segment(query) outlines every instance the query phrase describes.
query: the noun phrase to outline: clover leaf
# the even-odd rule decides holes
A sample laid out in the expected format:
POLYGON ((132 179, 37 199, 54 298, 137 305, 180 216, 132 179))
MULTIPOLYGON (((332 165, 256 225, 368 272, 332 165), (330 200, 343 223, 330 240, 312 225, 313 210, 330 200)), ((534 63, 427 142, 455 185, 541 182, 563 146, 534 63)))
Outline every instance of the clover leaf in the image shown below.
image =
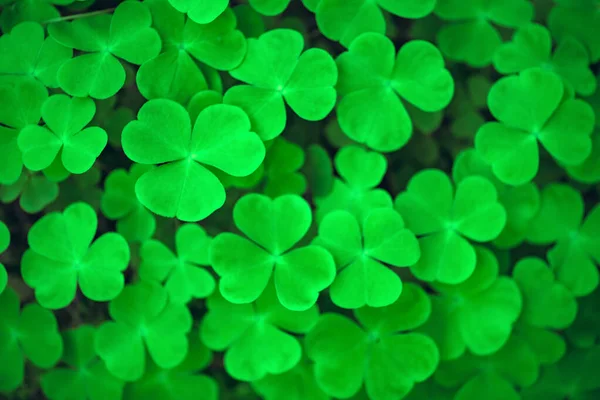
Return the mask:
POLYGON ((40 379, 42 390, 49 400, 58 400, 82 399, 89 400, 116 400, 122 398, 124 382, 114 377, 106 368, 105 364, 98 358, 94 349, 94 341, 97 329, 89 325, 81 325, 63 333, 64 343, 64 352, 62 358, 65 366, 55 368, 43 374, 40 379))
POLYGON ((238 106, 245 110, 249 116, 254 130, 265 140, 273 139, 282 133, 286 124, 286 112, 285 103, 300 117, 306 120, 315 121, 324 119, 334 108, 336 100, 336 85, 338 74, 334 60, 324 49, 312 48, 303 52, 304 40, 301 34, 296 31, 288 29, 275 29, 263 34, 257 39, 248 39, 248 51, 244 60, 240 66, 230 71, 231 76, 247 84, 234 86, 225 93, 224 102, 238 106))
POLYGON ((533 67, 522 72, 517 76, 505 77, 496 82, 490 91, 488 101, 489 108, 492 114, 499 122, 490 122, 483 125, 476 134, 475 146, 487 163, 491 164, 494 173, 502 182, 512 185, 519 185, 531 181, 537 174, 539 167, 539 152, 538 141, 559 163, 567 165, 579 165, 590 155, 592 145, 590 137, 594 126, 594 113, 591 107, 582 100, 570 98, 563 100, 564 88, 560 77, 552 72, 533 67))
POLYGON ((436 0, 411 1, 407 0, 377 0, 373 1, 365 0, 320 0, 314 10, 318 27, 322 34, 330 40, 339 41, 342 45, 349 47, 353 40, 363 33, 370 32, 384 34, 386 29, 386 21, 384 17, 384 10, 399 17, 413 19, 422 18, 431 13, 435 6, 436 0))
POLYGON ((435 341, 439 347, 441 360, 458 359, 468 348, 474 355, 488 355, 497 351, 505 345, 511 335, 513 325, 519 316, 522 308, 522 297, 516 282, 506 277, 498 277, 498 261, 492 252, 482 247, 476 247, 477 268, 467 280, 457 285, 451 285, 438 283, 432 284, 439 295, 432 296, 432 316, 421 329, 435 341))
POLYGON ((44 176, 33 174, 27 171, 23 172, 17 181, 10 185, 0 185, 0 200, 5 204, 11 203, 19 197, 19 205, 24 212, 32 214, 37 213, 56 200, 59 194, 59 188, 58 184, 49 180, 44 176))
POLYGON ((566 336, 571 344, 578 348, 587 348, 591 347, 598 342, 598 337, 600 337, 600 310, 597 306, 600 296, 600 290, 596 289, 590 294, 584 297, 578 298, 578 309, 576 318, 572 325, 565 332, 566 336))
POLYGON ((334 179, 332 189, 324 196, 316 196, 314 201, 317 206, 317 221, 321 221, 329 213, 336 210, 346 210, 353 214, 361 223, 371 209, 376 208, 393 208, 393 201, 390 195, 386 190, 377 188, 381 183, 388 167, 387 160, 383 155, 355 146, 345 146, 336 153, 334 160, 335 167, 341 179, 334 179))
MULTIPOLYGON (((242 33, 236 29, 236 19, 234 13, 228 9, 210 23, 202 24, 196 23, 192 18, 188 19, 169 5, 166 0, 152 0, 146 2, 152 14, 154 26, 160 35, 163 43, 162 52, 142 63, 135 80, 142 95, 148 99, 161 98, 172 99, 184 105, 196 93, 209 87, 209 78, 195 60, 217 69, 230 70, 240 65, 246 53, 246 41, 242 33)), ((206 5, 214 1, 202 1, 206 5)))
POLYGON ((598 0, 583 0, 581 1, 557 0, 555 5, 550 11, 548 18, 548 26, 553 36, 559 40, 569 37, 573 37, 585 45, 590 56, 591 62, 596 63, 600 58, 600 44, 597 39, 600 32, 598 22, 600 21, 597 12, 598 4, 598 0))
POLYGON ((25 252, 21 261, 21 270, 25 283, 35 290, 35 296, 39 303, 46 308, 57 309, 65 307, 74 300, 78 286, 86 297, 96 301, 107 301, 116 297, 124 287, 123 271, 127 268, 130 256, 129 248, 124 238, 118 234, 110 232, 101 236, 92 243, 96 233, 98 221, 95 211, 86 203, 78 202, 69 206, 62 213, 52 212, 39 219, 30 229, 28 235, 29 249, 25 252))
POLYGON ((72 49, 63 46, 50 37, 45 38, 43 27, 36 22, 23 22, 15 27, 7 34, 0 36, 0 52, 3 56, 0 60, 0 75, 29 76, 36 78, 47 87, 58 88, 57 73, 61 65, 72 57, 72 49))
POLYGON ((173 8, 182 13, 186 13, 189 18, 196 23, 201 24, 207 24, 213 21, 227 9, 230 0, 202 0, 198 1, 194 0, 169 0, 169 2, 173 8))
POLYGON ((600 183, 600 130, 596 129, 592 136, 592 148, 588 157, 584 160, 582 164, 573 166, 566 166, 566 169, 569 175, 574 179, 580 182, 588 184, 600 183))
POLYGON ((266 196, 257 194, 248 194, 236 202, 233 212, 233 218, 236 226, 247 238, 226 231, 216 236, 211 244, 209 258, 213 268, 221 278, 219 284, 220 292, 226 300, 236 304, 250 303, 256 300, 265 289, 272 276, 275 283, 277 296, 282 305, 291 310, 298 311, 307 310, 316 303, 319 293, 333 282, 335 275, 335 262, 330 253, 322 247, 315 245, 293 248, 307 233, 312 221, 312 214, 309 204, 298 195, 284 195, 273 200, 266 196))
POLYGON ((109 305, 109 313, 112 320, 103 323, 98 329, 95 339, 94 347, 97 354, 106 364, 107 369, 117 378, 127 381, 136 381, 143 376, 146 363, 146 349, 154 362, 161 368, 171 368, 180 364, 185 358, 188 351, 188 340, 187 335, 192 327, 192 317, 189 310, 185 305, 169 303, 166 290, 156 284, 144 283, 126 286, 117 298, 111 301, 109 305))
POLYGON ((302 195, 306 190, 307 183, 305 177, 298 171, 304 164, 305 155, 303 149, 298 145, 287 140, 282 137, 279 137, 274 140, 266 154, 264 165, 265 169, 265 180, 264 193, 269 196, 274 198, 286 194, 293 194, 302 195))
POLYGON ((493 64, 496 70, 503 74, 517 73, 529 68, 538 67, 546 68, 556 73, 562 77, 567 87, 579 94, 586 96, 594 93, 597 85, 595 77, 589 66, 590 62, 587 51, 583 45, 571 37, 567 37, 560 41, 553 55, 551 57, 552 45, 552 39, 549 32, 544 26, 536 24, 528 24, 516 31, 511 42, 501 45, 494 54, 493 64))
POLYGON ((74 2, 71 0, 4 0, 1 2, 2 8, 0 18, 0 27, 3 32, 10 32, 14 27, 23 22, 32 21, 42 23, 48 20, 61 17, 54 4, 63 5, 74 2))
POLYGON ((160 53, 161 43, 158 33, 151 27, 152 19, 149 11, 144 3, 133 1, 124 1, 115 9, 113 15, 101 14, 78 19, 71 22, 62 21, 50 24, 48 30, 51 37, 63 46, 87 52, 63 63, 58 72, 58 84, 68 95, 79 97, 89 96, 99 99, 105 99, 117 93, 125 83, 125 69, 116 57, 138 66, 160 53))
POLYGON ((128 157, 135 162, 146 165, 163 164, 144 173, 137 181, 135 189, 139 202, 153 212, 164 217, 174 217, 187 222, 204 219, 225 203, 225 191, 221 182, 206 166, 213 167, 233 176, 241 177, 249 175, 256 170, 266 156, 264 146, 258 135, 250 131, 250 122, 248 116, 238 107, 220 104, 209 106, 200 113, 194 124, 193 131, 189 115, 184 107, 173 101, 165 99, 154 99, 145 103, 139 111, 137 120, 131 122, 124 128, 122 136, 123 150, 128 157))
POLYGON ((502 44, 502 38, 495 25, 508 28, 517 28, 530 22, 533 18, 534 10, 533 4, 525 0, 492 0, 483 2, 478 0, 438 0, 434 11, 437 16, 448 22, 440 30, 437 35, 437 41, 442 52, 450 59, 466 63, 473 67, 483 67, 491 63, 495 51, 502 44))
POLYGON ((306 150, 306 161, 303 170, 305 176, 308 183, 308 186, 316 201, 316 198, 327 196, 331 191, 334 183, 333 166, 329 155, 325 149, 321 146, 312 144, 306 150))
POLYGON ((14 184, 19 178, 23 169, 22 155, 17 142, 20 130, 29 125, 36 125, 40 122, 42 106, 48 97, 48 92, 42 83, 30 77, 22 76, 0 76, 0 125, 0 151, 4 156, 0 158, 0 184, 14 184))
POLYGON ((574 350, 570 352, 558 363, 545 368, 539 380, 532 386, 524 389, 522 393, 523 400, 561 400, 565 398, 576 399, 593 399, 600 395, 600 385, 597 379, 597 366, 600 361, 600 346, 596 346, 586 351, 578 350, 574 350))
POLYGON ((425 112, 439 111, 448 105, 453 95, 454 87, 453 78, 444 66, 444 61, 438 49, 427 41, 415 40, 404 44, 396 54, 393 42, 383 35, 374 33, 365 33, 355 39, 350 45, 347 52, 342 53, 336 60, 339 71, 339 79, 337 90, 342 97, 336 109, 340 126, 343 132, 354 141, 365 144, 375 150, 385 152, 398 150, 407 143, 412 133, 412 123, 401 98, 425 112))
POLYGON ((456 284, 464 281, 475 271, 476 259, 476 251, 469 241, 482 242, 490 241, 498 237, 506 222, 506 212, 503 206, 499 203, 496 189, 491 182, 480 176, 469 176, 458 183, 455 190, 448 176, 440 170, 427 169, 419 172, 410 179, 405 192, 399 194, 395 201, 395 207, 405 219, 406 226, 419 237, 419 246, 421 250, 421 256, 418 262, 411 267, 411 272, 421 280, 456 284))
MULTIPOLYGON (((435 375, 436 381, 446 387, 460 387, 454 399, 469 400, 479 399, 484 394, 486 398, 499 399, 520 399, 517 388, 531 386, 537 379, 539 375, 540 364, 536 354, 532 349, 527 341, 519 337, 513 337, 497 352, 488 356, 480 357, 467 353, 460 358, 441 363, 435 375)), ((563 345, 560 357, 564 352, 564 341, 563 345)), ((551 342, 544 341, 544 344, 551 345, 551 342)), ((543 337, 534 337, 539 340, 543 337)))
POLYGON ((117 220, 117 232, 130 242, 143 242, 151 238, 155 231, 156 227, 156 222, 155 218, 138 200, 135 193, 135 185, 140 176, 151 169, 151 167, 138 164, 134 164, 128 172, 123 169, 117 169, 112 171, 105 180, 105 190, 102 196, 101 203, 102 214, 109 219, 117 220))
POLYGON ((305 359, 303 359, 293 368, 281 374, 276 374, 268 375, 258 380, 251 383, 254 390, 262 396, 266 400, 281 400, 285 399, 296 400, 302 400, 306 399, 317 400, 329 400, 329 396, 326 395, 317 383, 314 374, 314 366, 305 359))
POLYGON ((196 335, 190 335, 188 352, 186 357, 178 366, 168 369, 163 369, 150 362, 143 377, 139 380, 132 383, 126 388, 125 399, 140 400, 151 398, 157 398, 163 400, 192 400, 200 398, 208 400, 217 400, 219 389, 215 381, 209 376, 197 373, 208 366, 212 359, 212 353, 199 339, 196 335))
POLYGON ((523 302, 522 319, 533 326, 563 329, 571 325, 577 315, 577 303, 570 291, 563 285, 555 281, 552 270, 540 258, 529 257, 521 260, 516 264, 512 274, 523 295, 523 302))
POLYGON ((50 97, 44 102, 41 111, 46 126, 28 125, 19 133, 17 142, 22 154, 24 166, 33 171, 39 171, 49 167, 59 154, 63 165, 67 171, 77 174, 83 173, 90 169, 108 142, 108 135, 101 127, 84 127, 92 120, 96 107, 92 99, 75 97, 75 98, 59 94, 50 97))
POLYGON ((536 185, 532 182, 517 186, 507 185, 498 180, 494 174, 490 165, 485 162, 479 152, 472 148, 461 152, 454 160, 452 172, 454 182, 460 182, 468 176, 479 175, 488 179, 497 189, 499 202, 504 206, 507 215, 506 224, 502 232, 493 242, 498 248, 513 248, 521 244, 524 240, 530 225, 540 208, 540 193, 536 185))
MULTIPOLYGON (((9 246, 10 242, 10 232, 4 222, 0 221, 0 254, 7 250, 9 246)), ((5 267, 0 262, 0 294, 3 292, 7 285, 8 280, 8 276, 5 267)))
POLYGON ((324 247, 334 256, 339 272, 330 289, 330 293, 333 303, 340 307, 353 309, 365 306, 376 307, 388 306, 396 301, 401 294, 403 285, 401 278, 384 264, 396 267, 412 266, 419 260, 420 252, 418 241, 412 232, 405 228, 403 217, 393 209, 381 208, 372 210, 365 218, 362 227, 353 215, 346 211, 335 211, 326 215, 319 225, 319 234, 314 243, 324 247))
POLYGON ((42 368, 50 368, 58 362, 63 351, 63 342, 59 332, 57 322, 53 313, 34 303, 29 304, 20 309, 19 298, 12 288, 8 288, 0 294, 0 350, 0 393, 13 391, 23 383, 26 359, 36 366, 42 368))
POLYGON ((600 206, 597 205, 588 212, 584 220, 584 202, 580 193, 568 185, 554 183, 545 187, 542 192, 540 210, 531 223, 526 239, 531 243, 547 245, 554 244, 547 254, 550 265, 553 269, 558 281, 565 285, 575 296, 584 296, 591 293, 600 283, 600 274, 596 265, 600 263, 600 206))
POLYGON ((362 308, 355 311, 355 315, 360 325, 343 315, 331 313, 323 314, 314 328, 306 336, 306 349, 308 357, 315 362, 315 375, 318 385, 331 397, 348 398, 356 394, 364 383, 369 398, 374 400, 396 398, 402 398, 409 393, 416 382, 423 382, 432 375, 438 365, 439 355, 435 344, 428 336, 410 331, 424 323, 428 319, 431 308, 429 299, 424 291, 416 285, 407 284, 398 301, 389 306, 381 308, 362 308))
POLYGON ((210 273, 199 265, 205 266, 209 264, 209 248, 211 239, 201 226, 193 224, 185 224, 178 229, 175 238, 177 256, 159 240, 149 240, 143 243, 141 250, 141 264, 139 270, 140 278, 145 281, 165 282, 164 286, 169 295, 170 302, 177 304, 185 304, 194 298, 201 298, 208 297, 213 291, 216 285, 214 279, 210 273))
POLYGON ((250 6, 259 13, 266 16, 273 16, 281 14, 288 6, 292 0, 249 0, 250 6))
POLYGON ((273 283, 270 283, 253 304, 233 304, 224 299, 217 291, 207 300, 208 312, 202 321, 200 328, 200 339, 212 350, 225 352, 224 366, 227 373, 239 381, 253 381, 261 379, 270 374, 280 374, 290 370, 300 361, 302 351, 299 340, 291 334, 306 333, 314 327, 318 317, 318 308, 314 306, 304 311, 293 311, 286 308, 278 302, 273 283))

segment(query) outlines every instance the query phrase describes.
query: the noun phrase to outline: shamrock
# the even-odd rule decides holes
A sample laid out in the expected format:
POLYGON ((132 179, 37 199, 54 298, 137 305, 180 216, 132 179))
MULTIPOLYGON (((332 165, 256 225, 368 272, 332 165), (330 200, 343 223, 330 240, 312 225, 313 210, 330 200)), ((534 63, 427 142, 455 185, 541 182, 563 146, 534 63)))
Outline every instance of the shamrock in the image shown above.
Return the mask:
POLYGON ((330 40, 338 41, 347 48, 355 38, 366 32, 372 32, 384 34, 386 29, 386 21, 384 17, 384 11, 403 18, 417 19, 422 18, 431 13, 435 6, 436 0, 423 0, 419 1, 401 0, 353 0, 349 1, 341 0, 320 0, 315 8, 317 25, 322 34, 330 40))
POLYGON ((600 275, 595 264, 600 264, 600 205, 596 205, 588 214, 584 221, 584 202, 580 193, 567 185, 554 183, 545 187, 541 195, 541 206, 538 213, 531 222, 527 236, 529 242, 540 245, 554 245, 547 254, 550 265, 553 268, 558 281, 563 284, 576 296, 584 296, 591 293, 598 286, 600 279, 600 275))
POLYGON ((336 153, 334 160, 335 168, 342 179, 334 179, 332 189, 327 195, 314 198, 317 208, 317 221, 321 221, 329 213, 335 210, 346 210, 353 214, 361 223, 371 209, 376 208, 393 208, 393 202, 389 193, 383 189, 376 188, 382 181, 387 169, 387 159, 379 153, 366 150, 357 146, 345 146, 336 153))
POLYGON ((511 42, 501 45, 494 55, 493 61, 495 69, 503 74, 518 73, 528 68, 539 67, 546 68, 555 72, 562 77, 567 87, 584 96, 593 94, 596 89, 596 80, 593 73, 589 68, 590 61, 585 47, 572 37, 563 38, 551 57, 552 41, 550 33, 544 26, 536 24, 528 24, 517 30, 511 42))
POLYGON ((391 40, 381 34, 365 33, 355 39, 350 45, 347 52, 342 53, 336 60, 339 71, 339 79, 337 90, 342 97, 337 107, 338 120, 343 132, 356 142, 363 143, 377 151, 388 152, 397 150, 406 144, 412 133, 412 123, 402 102, 401 98, 423 111, 430 112, 439 111, 448 105, 453 95, 454 83, 451 74, 444 68, 444 61, 438 49, 431 43, 419 40, 410 41, 402 46, 396 55, 394 45, 391 40))
POLYGON ((92 99, 75 97, 75 98, 59 94, 49 97, 43 104, 41 113, 46 126, 30 125, 26 126, 19 134, 17 142, 22 154, 24 166, 33 171, 39 171, 49 167, 59 154, 63 165, 67 171, 77 174, 83 173, 90 169, 106 145, 108 140, 107 134, 101 127, 85 127, 93 118, 96 108, 92 99))
POLYGON ((468 176, 479 175, 486 178, 495 186, 498 193, 498 199, 505 209, 507 215, 506 224, 503 230, 493 243, 499 248, 513 248, 523 242, 530 224, 540 208, 540 193, 536 185, 532 182, 517 186, 506 185, 498 180, 490 167, 476 150, 472 148, 461 152, 455 159, 452 170, 454 182, 460 182, 468 176))
POLYGON ((275 197, 286 194, 296 194, 300 195, 306 191, 306 179, 298 170, 303 166, 305 157, 303 149, 299 146, 281 137, 277 137, 273 142, 266 154, 264 165, 266 178, 264 193, 271 197, 275 197))
POLYGON ((398 195, 395 201, 395 207, 405 219, 407 227, 419 237, 421 256, 418 262, 411 267, 411 272, 421 280, 456 284, 464 281, 475 271, 476 259, 476 251, 469 241, 482 242, 493 240, 500 234, 506 223, 506 211, 498 201, 497 192, 493 184, 482 176, 470 176, 457 183, 455 193, 451 181, 444 172, 434 169, 427 169, 419 172, 410 179, 406 191, 398 195))
POLYGON ((462 355, 467 348, 475 355, 489 355, 500 349, 509 339, 513 326, 520 314, 522 307, 522 298, 517 283, 506 277, 498 277, 498 261, 491 251, 479 246, 475 248, 478 267, 467 280, 457 285, 451 285, 439 283, 431 284, 440 294, 432 297, 432 315, 428 322, 422 327, 422 331, 430 335, 438 343, 442 360, 455 359, 462 355))
POLYGON ((295 400, 303 400, 307 399, 316 400, 329 400, 329 398, 318 385, 315 379, 313 365, 309 363, 307 359, 303 359, 293 368, 288 371, 281 374, 269 375, 251 383, 254 390, 267 400, 282 400, 286 399, 295 400))
POLYGON ((344 308, 357 308, 365 306, 376 307, 388 306, 398 299, 402 291, 402 280, 383 263, 398 267, 414 265, 419 259, 420 253, 418 241, 412 232, 405 228, 403 217, 392 208, 379 208, 371 211, 364 220, 362 227, 353 215, 346 211, 341 210, 332 212, 326 215, 319 225, 319 234, 314 243, 322 246, 331 252, 335 259, 339 272, 330 289, 331 300, 338 306, 344 308))
POLYGON ((336 91, 334 87, 337 81, 337 69, 331 55, 322 49, 312 48, 303 52, 304 40, 301 34, 296 31, 288 29, 275 29, 263 34, 257 39, 248 39, 248 51, 244 60, 240 66, 230 71, 231 76, 247 84, 234 86, 225 93, 224 102, 238 106, 245 110, 249 116, 254 130, 265 140, 273 139, 282 133, 286 124, 286 115, 285 102, 300 117, 306 120, 315 121, 324 119, 333 109, 336 101, 336 91))
POLYGON ((203 0, 199 1, 193 0, 169 0, 169 2, 173 8, 182 13, 186 13, 191 20, 198 24, 207 24, 213 21, 217 18, 227 9, 230 0, 203 0))
MULTIPOLYGON (((566 169, 569 175, 574 179, 580 182, 588 184, 600 183, 600 131, 596 128, 591 138, 592 142, 592 148, 588 157, 584 160, 582 164, 573 166, 566 166, 566 169)), ((600 122, 599 118, 596 122, 600 122)))
POLYGON ((49 35, 63 46, 87 52, 63 63, 58 72, 58 82, 61 89, 71 96, 82 97, 89 96, 99 99, 105 99, 112 96, 122 88, 125 82, 125 70, 116 57, 138 66, 160 53, 161 43, 159 35, 151 26, 152 19, 149 10, 143 3, 134 1, 124 1, 115 9, 113 15, 105 14, 94 15, 68 22, 64 21, 53 23, 48 26, 49 35))
MULTIPOLYGON (((560 350, 549 363, 554 363, 564 354, 565 346, 558 335, 550 337, 558 338, 558 342, 548 342, 544 337, 533 333, 526 337, 513 337, 497 352, 488 356, 480 357, 467 353, 460 358, 441 363, 435 375, 436 381, 446 387, 460 387, 454 398, 462 400, 474 400, 479 399, 484 395, 486 399, 503 400, 520 400, 516 387, 527 387, 532 385, 539 377, 540 360, 528 341, 536 339, 549 346, 561 343, 560 350)), ((546 353, 553 352, 553 348, 545 348, 546 353)))
POLYGON ((598 363, 600 363, 600 346, 597 345, 588 350, 573 350, 568 354, 558 363, 545 368, 539 380, 533 386, 526 388, 522 391, 522 400, 551 400, 574 399, 580 400, 591 399, 596 399, 600 394, 600 383, 598 380, 598 363))
POLYGON ((36 366, 42 368, 50 368, 56 364, 60 358, 63 351, 63 344, 55 317, 51 311, 45 309, 34 303, 28 304, 20 311, 19 298, 12 288, 8 288, 0 294, 0 352, 0 392, 10 392, 18 388, 23 382, 25 370, 25 360, 27 359, 36 366))
POLYGON ((519 261, 515 266, 512 274, 523 295, 523 302, 522 319, 533 326, 563 329, 571 325, 577 313, 577 303, 570 291, 563 285, 556 282, 552 271, 540 258, 529 257, 519 261))
POLYGON ((437 33, 437 40, 441 50, 450 59, 467 63, 473 67, 483 67, 491 63, 495 51, 502 43, 501 35, 492 23, 501 27, 510 28, 517 28, 526 24, 533 19, 534 9, 532 2, 524 0, 492 0, 488 1, 470 0, 466 1, 458 0, 438 0, 434 11, 437 16, 449 22, 437 33))
POLYGON ((197 335, 190 335, 188 352, 186 358, 176 367, 169 369, 163 369, 150 362, 143 377, 139 380, 130 384, 126 389, 125 398, 135 400, 144 400, 150 398, 155 398, 163 400, 192 400, 200 398, 204 400, 218 400, 218 387, 215 381, 209 377, 198 372, 208 366, 212 359, 212 354, 206 346, 201 343, 197 335))
POLYGON ((112 171, 105 180, 105 191, 102 196, 101 203, 102 214, 108 218, 113 220, 117 220, 117 232, 125 237, 128 241, 135 242, 143 242, 149 239, 154 234, 156 227, 156 222, 154 217, 138 200, 135 193, 135 185, 140 176, 149 171, 151 167, 134 163, 129 172, 123 169, 117 169, 112 171))
POLYGON ((176 233, 175 240, 177 255, 162 243, 156 240, 149 240, 143 243, 141 250, 141 264, 139 270, 139 274, 142 280, 146 280, 158 282, 166 281, 165 286, 171 302, 177 304, 184 304, 195 298, 204 298, 211 294, 215 287, 215 281, 210 273, 197 265, 209 265, 208 257, 211 238, 206 233, 201 226, 193 224, 185 224, 180 227, 176 233))
POLYGON ((345 316, 331 313, 323 314, 314 328, 306 336, 306 349, 308 357, 315 362, 315 375, 318 385, 330 396, 340 398, 348 398, 356 394, 364 383, 369 398, 374 400, 402 398, 410 392, 415 382, 422 382, 431 376, 437 367, 439 358, 438 350, 434 342, 427 336, 419 333, 407 332, 422 325, 429 317, 431 306, 426 293, 416 285, 407 284, 398 301, 389 306, 381 308, 359 308, 354 313, 361 326, 345 316))
POLYGON ((600 290, 597 289, 587 296, 578 298, 578 309, 576 318, 572 325, 565 332, 570 343, 579 348, 587 348, 591 347, 598 342, 598 337, 600 337, 600 310, 597 306, 600 299, 600 290))
POLYGON ((109 305, 109 313, 113 321, 104 322, 98 329, 95 339, 94 347, 97 354, 106 364, 107 369, 117 378, 127 381, 135 381, 143 377, 146 361, 146 349, 154 362, 161 368, 171 368, 180 364, 185 358, 188 351, 188 343, 187 334, 192 328, 192 317, 186 305, 169 303, 166 290, 156 284, 144 283, 137 284, 126 286, 117 298, 111 301, 109 305))
POLYGON ((0 157, 0 183, 9 185, 15 183, 21 175, 23 167, 22 155, 17 142, 20 130, 29 125, 37 125, 41 117, 41 109, 48 96, 47 90, 41 82, 26 76, 0 76, 0 125, 0 153, 4 156, 0 157))
POLYGON ((7 75, 30 76, 36 78, 47 87, 58 88, 57 73, 61 65, 72 57, 72 49, 63 46, 50 37, 45 39, 44 30, 37 22, 23 22, 15 27, 7 34, 0 37, 0 54, 4 55, 0 61, 0 75, 7 75))
POLYGON ((95 327, 88 325, 80 325, 79 327, 64 332, 64 352, 61 360, 67 365, 46 372, 42 375, 40 381, 42 390, 49 400, 68 400, 73 399, 96 400, 118 400, 122 398, 124 382, 110 374, 105 365, 97 356, 94 349, 94 341, 97 331, 95 327))
POLYGON ((249 0, 250 6, 259 13, 266 16, 273 16, 281 14, 287 7, 290 4, 291 0, 249 0))
POLYGON ((225 191, 220 181, 206 166, 213 167, 234 176, 240 177, 249 175, 258 168, 265 156, 264 146, 258 135, 250 131, 250 122, 247 115, 238 107, 220 104, 210 106, 201 111, 192 129, 190 117, 184 107, 173 101, 165 99, 156 99, 146 102, 140 109, 137 120, 129 123, 123 131, 122 138, 123 149, 126 155, 135 162, 148 165, 164 163, 158 167, 150 170, 142 175, 136 183, 135 190, 140 203, 156 214, 167 217, 174 217, 187 222, 204 219, 224 204, 225 198, 225 191))
POLYGON ((282 305, 293 311, 305 311, 316 303, 319 293, 333 282, 335 275, 335 263, 331 254, 320 246, 312 245, 292 249, 307 233, 312 221, 312 214, 309 204, 298 195, 284 195, 273 200, 266 196, 257 194, 248 194, 237 201, 233 210, 233 219, 237 228, 249 238, 227 232, 217 235, 212 242, 210 249, 210 263, 215 271, 221 278, 219 285, 221 294, 226 300, 236 304, 250 303, 256 300, 265 289, 272 276, 275 283, 277 296, 282 305))
POLYGON ((50 19, 60 18, 60 14, 54 5, 64 5, 72 3, 75 0, 1 0, 0 4, 2 8, 0 15, 0 27, 3 32, 10 33, 13 28, 23 22, 32 21, 42 23, 50 19))
POLYGON ((500 122, 490 122, 483 125, 476 134, 475 147, 487 163, 491 164, 494 173, 502 182, 512 185, 519 185, 529 182, 536 176, 539 166, 539 154, 538 141, 559 162, 566 165, 580 165, 591 152, 591 135, 594 125, 594 113, 591 107, 582 100, 570 98, 564 99, 564 88, 560 77, 552 72, 533 67, 522 72, 517 76, 506 77, 498 80, 490 90, 488 104, 491 113, 500 122))
POLYGON ((569 37, 573 37, 585 45, 589 53, 591 62, 596 63, 600 58, 600 42, 596 39, 600 33, 600 17, 597 12, 599 3, 597 0, 555 0, 556 5, 551 10, 548 16, 548 25, 553 36, 559 40, 569 37))
MULTIPOLYGON (((10 242, 10 233, 6 225, 0 220, 0 254, 7 250, 9 246, 10 242)), ((7 285, 8 280, 8 276, 5 267, 0 262, 0 294, 3 292, 7 285)))
MULTIPOLYGON (((202 62, 213 68, 229 70, 238 66, 242 61, 246 52, 246 42, 242 33, 236 29, 236 19, 234 13, 228 9, 213 21, 204 25, 200 25, 172 8, 165 0, 146 1, 152 14, 154 26, 162 38, 163 46, 162 52, 144 62, 137 73, 136 80, 139 90, 146 99, 167 98, 184 104, 196 93, 208 88, 208 78, 194 60, 202 62)), ((215 3, 204 1, 204 4, 215 3)))
POLYGON ((224 299, 217 291, 207 300, 208 312, 202 321, 200 328, 200 339, 211 349, 217 351, 225 351, 224 364, 226 372, 237 380, 248 381, 256 381, 270 374, 280 374, 290 370, 300 361, 302 351, 299 341, 289 333, 305 333, 313 329, 318 317, 318 307, 314 306, 304 311, 293 311, 286 308, 278 302, 273 283, 270 283, 253 304, 233 304, 224 299))
POLYGON ((28 234, 29 249, 24 253, 21 264, 23 278, 26 283, 35 290, 35 296, 39 303, 46 308, 55 309, 66 307, 75 297, 78 284, 84 296, 96 301, 107 301, 116 297, 123 290, 124 280, 123 273, 129 262, 130 253, 127 243, 122 236, 111 232, 102 235, 92 244, 96 232, 98 221, 95 211, 86 203, 78 202, 69 206, 62 213, 54 212, 45 215, 32 226, 28 234))

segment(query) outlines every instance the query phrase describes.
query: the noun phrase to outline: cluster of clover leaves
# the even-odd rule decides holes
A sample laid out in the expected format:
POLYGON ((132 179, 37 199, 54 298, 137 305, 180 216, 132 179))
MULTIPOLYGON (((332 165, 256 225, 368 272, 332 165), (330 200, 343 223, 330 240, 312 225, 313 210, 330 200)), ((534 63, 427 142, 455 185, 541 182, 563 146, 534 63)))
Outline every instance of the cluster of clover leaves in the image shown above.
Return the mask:
POLYGON ((600 59, 600 0, 155 0, 0 0, 0 261, 0 397, 9 399, 92 400, 325 400, 329 399, 378 400, 551 400, 600 398, 600 105, 595 69, 600 59))

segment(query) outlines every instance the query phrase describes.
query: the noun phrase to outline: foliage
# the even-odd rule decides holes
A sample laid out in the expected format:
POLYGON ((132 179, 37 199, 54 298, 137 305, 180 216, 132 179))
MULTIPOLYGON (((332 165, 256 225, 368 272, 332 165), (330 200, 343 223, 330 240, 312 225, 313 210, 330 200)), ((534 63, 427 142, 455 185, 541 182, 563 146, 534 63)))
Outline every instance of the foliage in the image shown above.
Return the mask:
POLYGON ((600 398, 600 181, 599 0, 0 0, 0 395, 1 399, 98 400, 329 400, 551 400, 600 398))

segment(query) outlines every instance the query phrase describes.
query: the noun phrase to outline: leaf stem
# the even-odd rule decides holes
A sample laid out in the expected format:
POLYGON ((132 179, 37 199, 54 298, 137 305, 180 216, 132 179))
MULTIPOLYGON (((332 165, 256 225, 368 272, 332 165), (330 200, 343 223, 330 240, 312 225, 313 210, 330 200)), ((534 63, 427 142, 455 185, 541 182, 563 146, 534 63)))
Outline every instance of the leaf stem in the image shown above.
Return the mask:
POLYGON ((79 14, 75 14, 67 16, 63 16, 56 18, 50 19, 42 22, 43 25, 48 24, 59 22, 72 20, 89 17, 106 13, 109 13, 115 10, 115 7, 112 8, 84 13, 79 14))

